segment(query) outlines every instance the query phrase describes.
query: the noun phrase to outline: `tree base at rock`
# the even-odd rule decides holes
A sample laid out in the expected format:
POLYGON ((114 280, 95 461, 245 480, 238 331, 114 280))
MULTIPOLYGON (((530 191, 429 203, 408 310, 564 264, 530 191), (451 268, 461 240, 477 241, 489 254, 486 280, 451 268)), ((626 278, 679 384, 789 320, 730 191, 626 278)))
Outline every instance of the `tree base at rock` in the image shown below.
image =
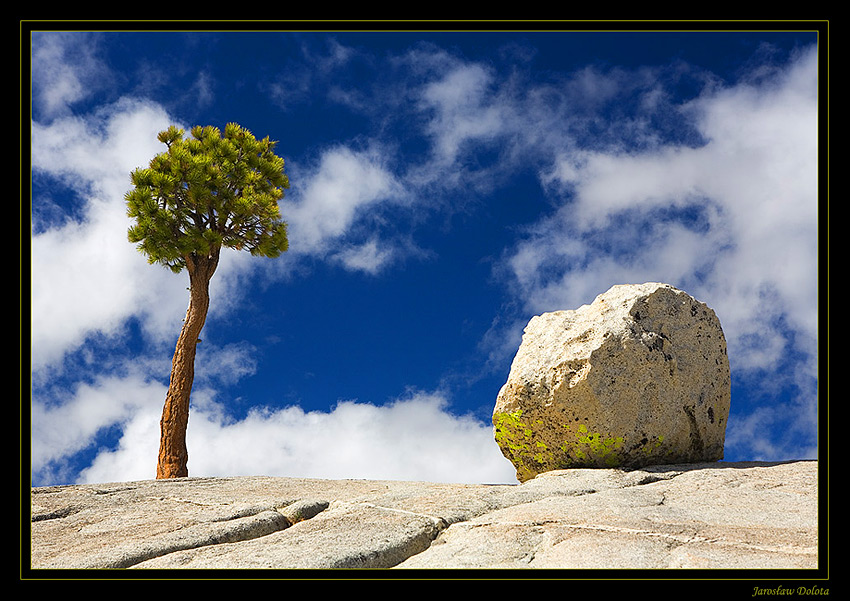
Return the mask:
POLYGON ((507 381, 499 393, 493 415, 494 436, 503 454, 515 465, 520 482, 550 470, 585 467, 641 467, 646 465, 716 461, 722 459, 730 401, 730 375, 725 338, 715 312, 681 290, 665 284, 618 285, 576 310, 550 312, 530 319, 507 381))

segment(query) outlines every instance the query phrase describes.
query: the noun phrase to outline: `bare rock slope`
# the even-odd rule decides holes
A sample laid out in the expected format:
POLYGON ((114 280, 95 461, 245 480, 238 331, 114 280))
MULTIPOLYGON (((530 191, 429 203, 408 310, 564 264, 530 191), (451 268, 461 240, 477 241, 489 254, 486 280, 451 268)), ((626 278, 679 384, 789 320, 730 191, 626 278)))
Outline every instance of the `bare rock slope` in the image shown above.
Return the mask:
POLYGON ((271 477, 195 478, 32 488, 31 568, 272 568, 298 569, 343 568, 818 568, 817 462, 800 461, 784 463, 711 463, 644 467, 639 469, 574 469, 549 471, 518 485, 473 485, 391 481, 302 479, 271 477))

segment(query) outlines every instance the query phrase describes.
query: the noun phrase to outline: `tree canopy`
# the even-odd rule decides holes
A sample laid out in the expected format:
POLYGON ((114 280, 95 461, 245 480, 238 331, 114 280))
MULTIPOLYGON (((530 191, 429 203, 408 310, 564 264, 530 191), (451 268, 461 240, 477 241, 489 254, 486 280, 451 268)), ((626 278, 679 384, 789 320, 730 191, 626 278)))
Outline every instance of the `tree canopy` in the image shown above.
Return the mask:
POLYGON ((286 225, 282 220, 277 202, 289 184, 284 168, 284 160, 274 154, 275 142, 267 138, 258 141, 247 129, 230 122, 222 132, 214 126, 196 126, 191 129, 191 137, 184 139, 184 130, 172 126, 157 136, 168 149, 154 157, 147 168, 136 169, 131 174, 133 189, 126 194, 128 216, 135 218, 135 223, 128 231, 128 237, 148 258, 150 263, 159 263, 179 273, 191 256, 216 254, 222 246, 250 252, 254 256, 276 257, 288 248, 286 225))
POLYGON ((175 272, 188 268, 190 284, 190 302, 174 352, 170 381, 162 416, 160 450, 157 467, 157 479, 188 476, 186 433, 197 343, 209 308, 209 282, 217 267, 222 246, 247 251, 253 255, 276 257, 288 248, 286 225, 281 219, 278 203, 289 183, 284 171, 284 161, 273 152, 276 143, 267 138, 258 141, 249 131, 232 122, 223 131, 211 126, 191 128, 191 137, 184 139, 184 130, 172 126, 157 136, 168 148, 150 161, 149 167, 136 169, 131 174, 132 188, 125 196, 128 214, 136 223, 128 229, 128 237, 151 262, 165 265, 175 272))

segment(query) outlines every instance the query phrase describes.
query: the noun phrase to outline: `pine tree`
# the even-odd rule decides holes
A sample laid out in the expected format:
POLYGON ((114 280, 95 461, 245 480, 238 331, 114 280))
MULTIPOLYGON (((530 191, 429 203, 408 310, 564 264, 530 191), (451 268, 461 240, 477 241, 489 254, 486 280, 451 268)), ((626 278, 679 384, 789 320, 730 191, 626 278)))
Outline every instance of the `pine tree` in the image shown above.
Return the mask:
POLYGON ((186 438, 196 347, 209 307, 209 283, 217 268, 222 247, 245 250, 256 256, 277 257, 288 248, 286 225, 281 219, 278 203, 289 186, 283 159, 273 154, 276 142, 256 139, 249 130, 230 122, 222 133, 218 128, 197 126, 191 129, 191 137, 184 139, 184 130, 172 126, 157 137, 168 148, 151 160, 148 168, 138 168, 130 174, 133 187, 125 196, 128 216, 136 221, 128 231, 128 238, 152 263, 158 263, 179 274, 185 267, 189 276, 190 299, 185 319, 175 348, 169 384, 161 421, 161 437, 156 478, 188 477, 186 438))

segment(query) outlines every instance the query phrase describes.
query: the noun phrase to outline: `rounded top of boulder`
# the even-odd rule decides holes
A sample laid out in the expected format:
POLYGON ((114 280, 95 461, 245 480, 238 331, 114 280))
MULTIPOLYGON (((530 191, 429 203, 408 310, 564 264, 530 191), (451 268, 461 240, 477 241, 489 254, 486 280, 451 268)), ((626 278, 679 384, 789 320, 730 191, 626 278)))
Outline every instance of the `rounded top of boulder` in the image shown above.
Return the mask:
POLYGON ((613 335, 624 335, 633 329, 634 322, 651 317, 647 306, 652 295, 660 294, 667 297, 666 303, 690 303, 696 301, 684 292, 668 284, 650 282, 642 284, 626 284, 614 285, 607 291, 598 295, 591 304, 583 305, 573 310, 563 310, 548 312, 532 317, 524 330, 523 340, 530 339, 529 344, 522 344, 513 362, 512 369, 531 371, 538 370, 541 365, 582 356, 601 345, 604 340, 613 335))

